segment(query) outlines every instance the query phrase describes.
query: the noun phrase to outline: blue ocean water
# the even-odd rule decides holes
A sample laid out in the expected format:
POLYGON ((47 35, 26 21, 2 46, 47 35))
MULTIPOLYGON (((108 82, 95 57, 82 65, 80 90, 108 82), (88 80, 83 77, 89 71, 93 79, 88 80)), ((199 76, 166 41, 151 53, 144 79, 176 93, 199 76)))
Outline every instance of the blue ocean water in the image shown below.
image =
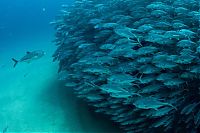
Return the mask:
POLYGON ((111 131, 115 132, 119 130, 112 126, 112 122, 106 122, 104 118, 95 114, 91 113, 91 109, 83 102, 76 98, 72 91, 63 87, 63 83, 57 80, 57 72, 58 66, 57 61, 53 63, 51 57, 56 48, 52 42, 54 39, 54 28, 49 24, 55 17, 58 14, 62 4, 71 4, 73 0, 16 0, 1 0, 0 3, 0 85, 1 83, 0 92, 0 132, 45 132, 104 132, 111 131), (35 50, 42 50, 46 52, 46 55, 40 59, 27 63, 19 63, 14 69, 11 58, 14 58, 18 60, 25 55, 27 51, 33 51, 35 50))
MULTIPOLYGON (((1 21, 0 25, 9 33, 15 35, 20 33, 21 34, 25 34, 23 33, 29 34, 40 31, 46 31, 53 28, 48 25, 48 24, 57 14, 60 9, 61 4, 70 4, 70 0, 63 0, 51 1, 45 0, 39 1, 19 0, 15 0, 14 2, 10 0, 1 0, 1 6, 0 11, 1 21)), ((4 37, 6 37, 7 34, 6 33, 4 37)))

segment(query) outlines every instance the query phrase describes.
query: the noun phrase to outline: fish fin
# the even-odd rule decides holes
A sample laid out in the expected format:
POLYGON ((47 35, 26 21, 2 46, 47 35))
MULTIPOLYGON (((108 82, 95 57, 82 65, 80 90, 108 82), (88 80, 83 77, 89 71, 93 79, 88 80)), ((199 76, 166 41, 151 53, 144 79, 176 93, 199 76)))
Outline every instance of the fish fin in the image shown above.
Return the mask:
POLYGON ((28 51, 25 53, 29 54, 32 52, 28 51))
POLYGON ((14 62, 14 66, 12 67, 16 67, 16 65, 17 65, 19 61, 15 60, 17 59, 12 58, 12 59, 14 62))
POLYGON ((62 66, 59 66, 58 72, 59 74, 62 70, 62 66))
POLYGON ((6 133, 8 130, 8 126, 7 126, 3 129, 2 133, 6 133))

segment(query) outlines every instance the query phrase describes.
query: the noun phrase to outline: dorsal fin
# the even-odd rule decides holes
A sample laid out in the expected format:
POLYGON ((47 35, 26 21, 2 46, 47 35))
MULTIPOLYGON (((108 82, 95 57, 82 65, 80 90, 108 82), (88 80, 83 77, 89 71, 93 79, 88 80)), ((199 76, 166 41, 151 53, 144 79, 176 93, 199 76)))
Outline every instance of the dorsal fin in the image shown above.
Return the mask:
POLYGON ((28 51, 25 53, 29 54, 32 52, 28 51))

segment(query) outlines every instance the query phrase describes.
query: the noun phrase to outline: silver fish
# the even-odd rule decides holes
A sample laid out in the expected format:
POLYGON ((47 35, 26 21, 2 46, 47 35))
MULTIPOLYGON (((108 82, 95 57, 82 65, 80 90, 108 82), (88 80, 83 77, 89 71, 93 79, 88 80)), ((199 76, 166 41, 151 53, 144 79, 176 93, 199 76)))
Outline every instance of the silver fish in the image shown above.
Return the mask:
POLYGON ((12 67, 16 67, 16 65, 20 62, 25 62, 29 63, 34 60, 38 59, 42 57, 46 54, 44 51, 40 50, 35 50, 37 51, 28 52, 30 51, 26 52, 26 55, 24 56, 19 60, 17 60, 13 58, 12 59, 14 62, 14 66, 12 67))

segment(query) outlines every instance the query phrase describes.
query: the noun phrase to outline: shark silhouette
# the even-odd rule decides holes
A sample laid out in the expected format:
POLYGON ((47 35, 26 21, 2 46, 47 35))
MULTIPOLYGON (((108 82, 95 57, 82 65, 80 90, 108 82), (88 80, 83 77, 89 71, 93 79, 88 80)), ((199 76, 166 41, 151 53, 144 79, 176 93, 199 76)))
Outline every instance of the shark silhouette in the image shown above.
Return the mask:
POLYGON ((40 58, 46 54, 44 51, 40 50, 35 50, 37 51, 28 52, 30 51, 26 52, 26 56, 25 54, 20 60, 17 60, 13 58, 12 59, 14 62, 14 66, 12 67, 16 67, 16 65, 20 62, 25 62, 30 63, 32 61, 40 58))

